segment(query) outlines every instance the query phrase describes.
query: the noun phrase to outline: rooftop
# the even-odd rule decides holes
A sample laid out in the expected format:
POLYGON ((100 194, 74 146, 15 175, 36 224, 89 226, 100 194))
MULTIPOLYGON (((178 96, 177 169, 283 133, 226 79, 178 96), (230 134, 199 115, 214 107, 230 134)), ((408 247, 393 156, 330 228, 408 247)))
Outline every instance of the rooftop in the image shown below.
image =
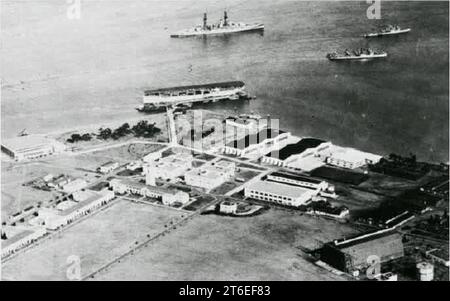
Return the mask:
MULTIPOLYGON (((9 239, 3 240, 1 242, 1 247, 4 248, 14 243, 19 241, 24 238, 34 233, 37 229, 38 228, 29 227, 25 227, 15 226, 17 227, 13 227, 12 235, 11 234, 7 235, 9 231, 5 231, 8 238, 9 239)), ((11 228, 12 228, 12 227, 8 227, 11 228)))
POLYGON ((147 96, 152 93, 163 92, 170 92, 181 91, 199 89, 206 89, 221 88, 238 87, 242 87, 245 85, 244 82, 240 81, 230 81, 226 82, 215 83, 205 84, 195 85, 179 86, 171 87, 155 89, 153 90, 147 90, 144 92, 146 97, 147 96))
POLYGON ((448 249, 436 249, 431 251, 427 254, 433 255, 442 259, 443 259, 447 261, 449 260, 449 254, 448 249))
POLYGON ((298 186, 294 186, 286 184, 283 184, 275 182, 259 180, 259 181, 253 183, 248 186, 248 189, 250 189, 262 192, 269 193, 286 196, 294 198, 297 198, 301 196, 306 193, 310 193, 312 191, 309 189, 302 188, 298 186))
POLYGON ((219 168, 226 168, 233 167, 237 164, 236 163, 231 161, 225 160, 221 160, 216 162, 215 161, 214 166, 215 166, 219 168))
POLYGON ((272 128, 267 128, 260 131, 256 134, 250 134, 241 139, 232 141, 226 144, 226 146, 239 149, 244 149, 251 145, 260 143, 267 139, 274 138, 285 132, 281 130, 270 129, 272 128))
POLYGON ((385 244, 390 241, 399 239, 401 242, 401 235, 398 233, 394 231, 386 231, 388 232, 377 233, 370 236, 361 235, 349 238, 340 242, 339 243, 339 244, 335 246, 342 250, 346 250, 359 245, 365 244, 369 242, 374 243, 381 245, 385 244), (359 240, 358 237, 362 237, 359 240), (345 241, 348 240, 348 242, 345 241))
POLYGON ((104 196, 106 192, 100 192, 89 190, 84 191, 90 194, 90 195, 84 199, 69 207, 64 205, 63 208, 68 207, 63 210, 57 211, 57 213, 55 214, 62 216, 66 216, 81 208, 82 208, 104 196))
POLYGON ((297 181, 307 182, 317 184, 321 183, 322 181, 317 179, 300 175, 286 173, 278 172, 274 172, 268 175, 270 175, 276 177, 280 177, 289 179, 297 181))
POLYGON ((309 148, 313 148, 316 147, 322 143, 326 142, 324 141, 319 139, 313 138, 304 138, 302 139, 296 143, 290 144, 281 149, 282 150, 274 151, 270 152, 265 155, 267 157, 272 157, 277 158, 281 160, 284 160, 290 157, 291 155, 300 154, 309 148))
POLYGON ((179 190, 166 188, 158 186, 154 186, 148 185, 144 183, 134 181, 126 179, 114 179, 111 181, 116 181, 120 183, 129 187, 132 187, 139 190, 144 188, 156 193, 165 194, 171 194, 173 195, 179 192, 179 190))
POLYGON ((60 203, 56 206, 56 209, 63 211, 68 209, 76 205, 78 203, 73 201, 68 200, 70 201, 64 201, 60 203))
POLYGON ((59 144, 56 140, 39 135, 27 135, 25 136, 17 137, 9 139, 2 139, 2 146, 12 151, 16 152, 23 151, 28 149, 41 147, 54 145, 58 143, 59 144))
POLYGON ((361 151, 356 149, 337 146, 333 145, 333 147, 329 149, 331 156, 332 157, 336 159, 341 160, 355 162, 365 161, 366 159, 376 161, 378 161, 383 157, 378 155, 366 152, 361 151))

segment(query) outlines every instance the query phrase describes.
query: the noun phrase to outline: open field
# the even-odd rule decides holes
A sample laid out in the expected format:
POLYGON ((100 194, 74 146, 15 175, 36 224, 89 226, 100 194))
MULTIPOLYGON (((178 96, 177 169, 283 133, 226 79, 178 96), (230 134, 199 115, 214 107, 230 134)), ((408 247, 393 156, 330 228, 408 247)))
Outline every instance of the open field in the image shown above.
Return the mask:
POLYGON ((398 178, 376 173, 370 173, 368 180, 358 185, 359 188, 366 189, 372 192, 383 194, 391 196, 395 196, 399 195, 403 191, 415 188, 419 187, 418 186, 417 182, 401 178, 398 178))
POLYGON ((236 170, 236 178, 241 178, 247 181, 255 177, 260 174, 260 172, 252 170, 244 169, 240 168, 237 172, 236 170))
POLYGON ((302 246, 308 248, 315 248, 318 244, 355 232, 349 226, 322 219, 308 217, 282 210, 271 209, 261 215, 243 219, 211 215, 196 217, 184 226, 163 237, 96 277, 100 280, 117 280, 121 279, 134 280, 342 280, 344 279, 317 267, 299 255, 300 251, 295 247, 302 246))
POLYGON ((375 208, 379 206, 387 197, 382 196, 372 193, 345 186, 340 186, 336 188, 336 192, 339 196, 337 200, 334 203, 348 207, 352 216, 358 214, 358 211, 363 210, 370 208, 375 208))
POLYGON ((365 181, 369 178, 367 175, 345 169, 338 168, 327 166, 323 166, 313 170, 311 173, 312 176, 338 182, 356 185, 360 184, 365 181))
POLYGON ((127 162, 140 159, 144 156, 152 152, 157 151, 166 147, 167 146, 159 144, 143 143, 130 143, 130 144, 122 146, 115 148, 111 148, 104 150, 93 152, 92 155, 99 156, 103 156, 114 159, 117 161, 125 161, 127 162))
POLYGON ((183 209, 191 211, 195 211, 208 203, 209 203, 215 200, 215 198, 211 196, 198 196, 196 200, 192 202, 183 208, 183 209))
POLYGON ((220 195, 224 195, 230 191, 241 185, 241 183, 238 183, 234 181, 228 181, 211 190, 210 193, 220 195))
POLYGON ((24 280, 66 280, 67 258, 72 255, 80 256, 81 264, 81 272, 82 276, 90 273, 106 263, 127 251, 135 245, 136 241, 140 241, 150 235, 152 236, 164 230, 164 225, 180 217, 181 213, 174 210, 149 205, 120 201, 108 209, 73 226, 63 231, 46 241, 3 264, 2 269, 2 275, 5 279, 24 280))

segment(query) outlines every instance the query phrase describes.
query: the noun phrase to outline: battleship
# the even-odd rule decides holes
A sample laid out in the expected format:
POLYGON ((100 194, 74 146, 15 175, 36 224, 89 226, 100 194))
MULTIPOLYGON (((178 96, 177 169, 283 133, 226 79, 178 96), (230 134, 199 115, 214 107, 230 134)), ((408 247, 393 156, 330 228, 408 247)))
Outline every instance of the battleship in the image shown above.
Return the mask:
POLYGON ((164 110, 166 106, 186 107, 190 107, 195 103, 203 103, 216 102, 222 100, 237 100, 241 99, 246 100, 250 99, 245 90, 245 84, 241 81, 230 81, 226 82, 215 83, 196 85, 172 87, 144 91, 143 104, 136 108, 138 111, 151 112, 164 110))
POLYGON ((388 35, 393 35, 406 33, 410 32, 411 29, 409 28, 400 28, 400 27, 396 25, 397 26, 388 25, 387 27, 378 32, 365 34, 364 37, 368 38, 373 37, 378 37, 388 35))
POLYGON ((337 60, 364 60, 387 57, 387 53, 384 51, 379 51, 371 49, 367 49, 361 48, 362 49, 355 50, 352 52, 348 51, 350 50, 345 50, 344 54, 340 54, 336 52, 334 52, 327 54, 327 58, 332 61, 337 60))
POLYGON ((207 25, 207 14, 204 12, 203 25, 199 25, 193 28, 185 30, 172 34, 171 35, 172 38, 176 38, 196 36, 211 35, 229 34, 233 33, 255 31, 260 31, 264 30, 264 24, 260 23, 247 24, 240 22, 235 23, 228 20, 227 12, 225 10, 223 21, 222 19, 216 24, 207 25))

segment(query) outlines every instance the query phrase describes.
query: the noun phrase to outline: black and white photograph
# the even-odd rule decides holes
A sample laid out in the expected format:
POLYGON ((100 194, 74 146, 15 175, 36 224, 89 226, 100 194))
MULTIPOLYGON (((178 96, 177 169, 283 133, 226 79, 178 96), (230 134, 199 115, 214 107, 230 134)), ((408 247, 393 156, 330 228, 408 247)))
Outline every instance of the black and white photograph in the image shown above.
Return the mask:
POLYGON ((213 299, 219 296, 265 296, 277 294, 271 282, 360 281, 449 281, 449 1, 320 0, 0 0, 1 81, 1 280, 7 283, 13 281, 141 281, 181 283, 169 289, 175 295, 213 299), (217 290, 206 284, 223 283, 217 290))

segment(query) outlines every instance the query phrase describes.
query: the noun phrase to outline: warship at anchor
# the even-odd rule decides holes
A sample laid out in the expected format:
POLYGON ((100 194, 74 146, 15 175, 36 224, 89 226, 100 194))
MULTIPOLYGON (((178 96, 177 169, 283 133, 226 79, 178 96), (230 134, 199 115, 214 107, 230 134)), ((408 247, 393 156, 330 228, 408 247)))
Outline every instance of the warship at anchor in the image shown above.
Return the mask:
POLYGON ((180 31, 171 35, 172 38, 176 38, 196 36, 211 35, 229 34, 233 33, 255 31, 260 31, 264 30, 264 24, 260 23, 256 23, 250 24, 239 22, 229 22, 227 13, 225 10, 224 14, 224 18, 219 21, 218 23, 209 25, 207 23, 207 15, 205 12, 203 19, 203 24, 190 29, 180 31))

